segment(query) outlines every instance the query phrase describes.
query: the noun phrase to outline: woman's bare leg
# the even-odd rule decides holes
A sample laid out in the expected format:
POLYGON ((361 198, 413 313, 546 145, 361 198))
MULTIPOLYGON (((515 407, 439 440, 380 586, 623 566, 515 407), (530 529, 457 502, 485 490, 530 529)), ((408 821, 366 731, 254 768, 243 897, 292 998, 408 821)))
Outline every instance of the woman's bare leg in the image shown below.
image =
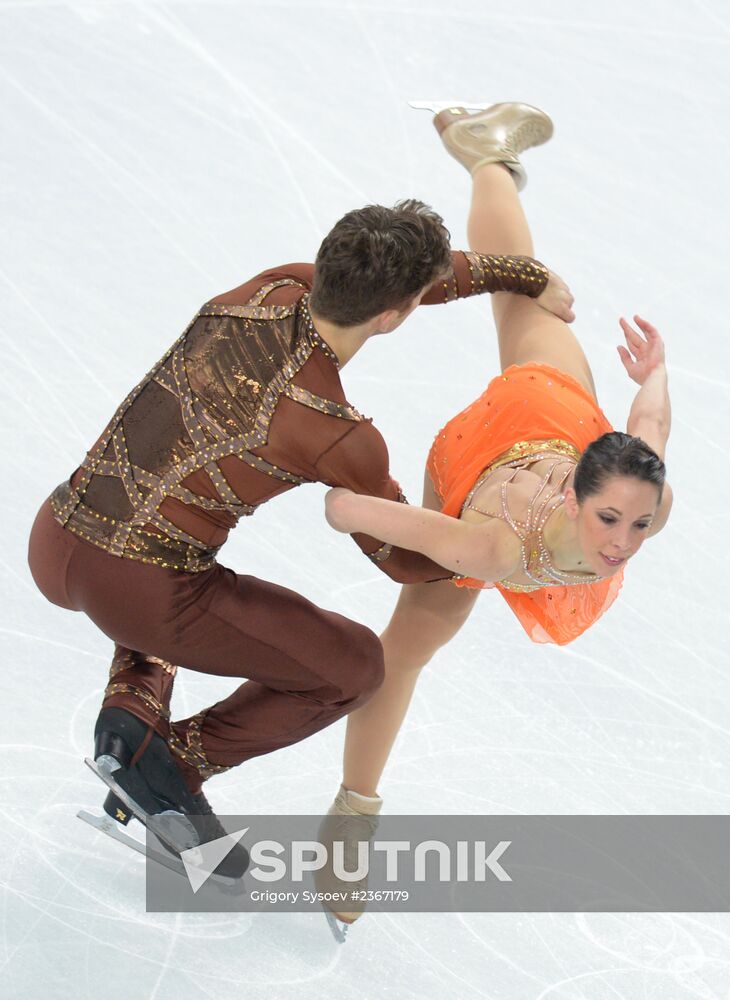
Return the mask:
MULTIPOLYGON (((380 639, 385 650, 385 682, 369 702, 348 716, 344 761, 344 787, 364 795, 373 797, 408 708, 421 670, 438 650, 458 632, 472 610, 479 592, 443 583, 404 585, 391 620, 380 639)), ((499 293, 492 296, 502 367, 532 361, 552 365, 575 377, 589 392, 595 394, 591 373, 583 351, 568 325, 523 296, 499 293)), ((488 164, 475 172, 468 230, 470 248, 483 253, 533 256, 531 234, 511 174, 499 164, 488 164)), ((424 490, 423 507, 440 510, 442 506, 427 475, 424 490)))
MULTIPOLYGON (((362 707, 348 716, 344 756, 344 787, 365 796, 376 796, 379 781, 409 706, 420 672, 438 649, 449 641, 461 628, 474 605, 479 591, 459 588, 447 581, 434 583, 404 585, 390 622, 381 637, 385 655, 385 680, 374 696, 362 707)), ((426 473, 423 507, 440 510, 441 504, 426 473)))
MULTIPOLYGON (((548 364, 569 374, 595 396, 595 388, 589 364, 579 343, 569 326, 557 317, 547 312, 528 297, 509 293, 495 293, 491 298, 498 335, 502 371, 511 365, 532 362, 548 364)), ((500 164, 487 164, 478 169, 473 176, 472 199, 468 222, 468 238, 471 249, 483 253, 534 256, 532 238, 517 190, 509 171, 500 164)))

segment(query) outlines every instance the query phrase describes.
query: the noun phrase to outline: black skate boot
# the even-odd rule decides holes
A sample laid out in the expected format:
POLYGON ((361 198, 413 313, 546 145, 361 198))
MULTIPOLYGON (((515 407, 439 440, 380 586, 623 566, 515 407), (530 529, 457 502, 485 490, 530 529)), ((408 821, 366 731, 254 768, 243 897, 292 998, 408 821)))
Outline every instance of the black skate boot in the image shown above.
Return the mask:
MULTIPOLYGON (((87 759, 86 763, 111 789, 104 804, 105 813, 125 826, 133 815, 152 831, 164 847, 176 856, 227 834, 202 792, 194 795, 189 791, 164 739, 145 723, 123 708, 102 709, 96 724, 94 760, 87 759)), ((226 881, 241 878, 248 865, 248 853, 236 844, 215 870, 214 875, 226 881)))
MULTIPOLYGON (((198 831, 201 838, 201 843, 206 843, 229 835, 229 831, 224 828, 202 791, 193 796, 198 812, 190 818, 198 831)), ((215 870, 215 874, 218 878, 236 880, 241 878, 249 866, 249 853, 240 843, 236 843, 215 870)))
POLYGON ((126 827, 133 817, 133 813, 118 797, 113 791, 109 791, 103 805, 104 812, 118 823, 126 827))
MULTIPOLYGON (((196 816, 190 816, 204 843, 221 838, 228 834, 211 807, 203 792, 192 795, 197 811, 196 816)), ((110 790, 103 804, 104 812, 117 823, 123 826, 128 825, 134 814, 116 794, 110 790)), ((221 874, 237 878, 243 875, 248 865, 248 853, 239 845, 235 845, 229 856, 230 862, 219 870, 221 874)))

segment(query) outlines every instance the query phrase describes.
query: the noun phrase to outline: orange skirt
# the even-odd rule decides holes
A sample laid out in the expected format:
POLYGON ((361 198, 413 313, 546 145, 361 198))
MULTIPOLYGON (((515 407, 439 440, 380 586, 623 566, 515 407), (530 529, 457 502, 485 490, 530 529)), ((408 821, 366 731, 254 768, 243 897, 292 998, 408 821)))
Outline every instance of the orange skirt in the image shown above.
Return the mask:
MULTIPOLYGON (((582 453, 590 442, 613 429, 594 398, 572 377, 550 366, 533 363, 510 367, 490 382, 485 392, 439 431, 429 452, 427 468, 434 487, 442 502, 442 513, 459 518, 464 500, 483 471, 517 443, 558 439, 568 443, 582 453)), ((457 585, 475 588, 496 587, 514 612, 532 641, 566 644, 579 636, 609 608, 620 590, 623 578, 623 569, 609 578, 589 584, 547 587, 528 593, 519 593, 473 579, 454 581, 457 585)))

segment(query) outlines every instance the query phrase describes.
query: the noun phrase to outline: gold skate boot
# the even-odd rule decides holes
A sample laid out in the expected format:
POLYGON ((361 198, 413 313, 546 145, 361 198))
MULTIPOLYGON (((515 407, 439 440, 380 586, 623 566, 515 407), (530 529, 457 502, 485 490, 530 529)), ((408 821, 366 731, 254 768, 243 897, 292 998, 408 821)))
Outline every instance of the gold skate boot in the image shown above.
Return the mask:
MULTIPOLYGON (((343 863, 345 871, 354 872, 358 869, 359 842, 372 841, 378 826, 378 815, 382 809, 383 801, 379 796, 367 797, 347 789, 341 785, 336 797, 320 827, 320 840, 328 849, 328 863, 326 867, 315 874, 315 882, 320 892, 345 894, 351 891, 362 893, 367 887, 367 877, 353 882, 341 882, 332 870, 333 842, 343 841, 343 863)), ((364 904, 350 910, 345 909, 346 900, 342 900, 343 910, 337 909, 337 904, 333 901, 323 903, 328 922, 337 941, 344 942, 347 928, 362 915, 364 904)))
POLYGON ((523 103, 512 102, 495 104, 484 110, 470 115, 465 107, 455 106, 442 109, 435 114, 434 124, 448 152, 473 174, 483 163, 503 163, 511 172, 519 192, 527 184, 527 176, 518 154, 529 148, 547 142, 553 134, 553 124, 549 116, 539 109, 523 103))

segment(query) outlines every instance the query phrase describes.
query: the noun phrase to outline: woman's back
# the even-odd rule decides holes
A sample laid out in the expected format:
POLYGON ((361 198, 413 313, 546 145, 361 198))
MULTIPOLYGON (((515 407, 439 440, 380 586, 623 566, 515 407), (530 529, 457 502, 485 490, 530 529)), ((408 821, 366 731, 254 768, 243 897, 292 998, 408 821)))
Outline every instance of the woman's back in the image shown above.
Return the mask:
POLYGON ((565 571, 555 565, 553 554, 545 538, 545 528, 549 519, 563 505, 563 489, 571 485, 576 463, 565 456, 547 451, 541 451, 534 455, 516 459, 485 471, 479 478, 463 503, 460 519, 470 523, 501 520, 506 542, 514 553, 514 570, 498 582, 505 589, 518 592, 531 592, 542 587, 591 582, 597 579, 596 574, 576 571, 565 571))

